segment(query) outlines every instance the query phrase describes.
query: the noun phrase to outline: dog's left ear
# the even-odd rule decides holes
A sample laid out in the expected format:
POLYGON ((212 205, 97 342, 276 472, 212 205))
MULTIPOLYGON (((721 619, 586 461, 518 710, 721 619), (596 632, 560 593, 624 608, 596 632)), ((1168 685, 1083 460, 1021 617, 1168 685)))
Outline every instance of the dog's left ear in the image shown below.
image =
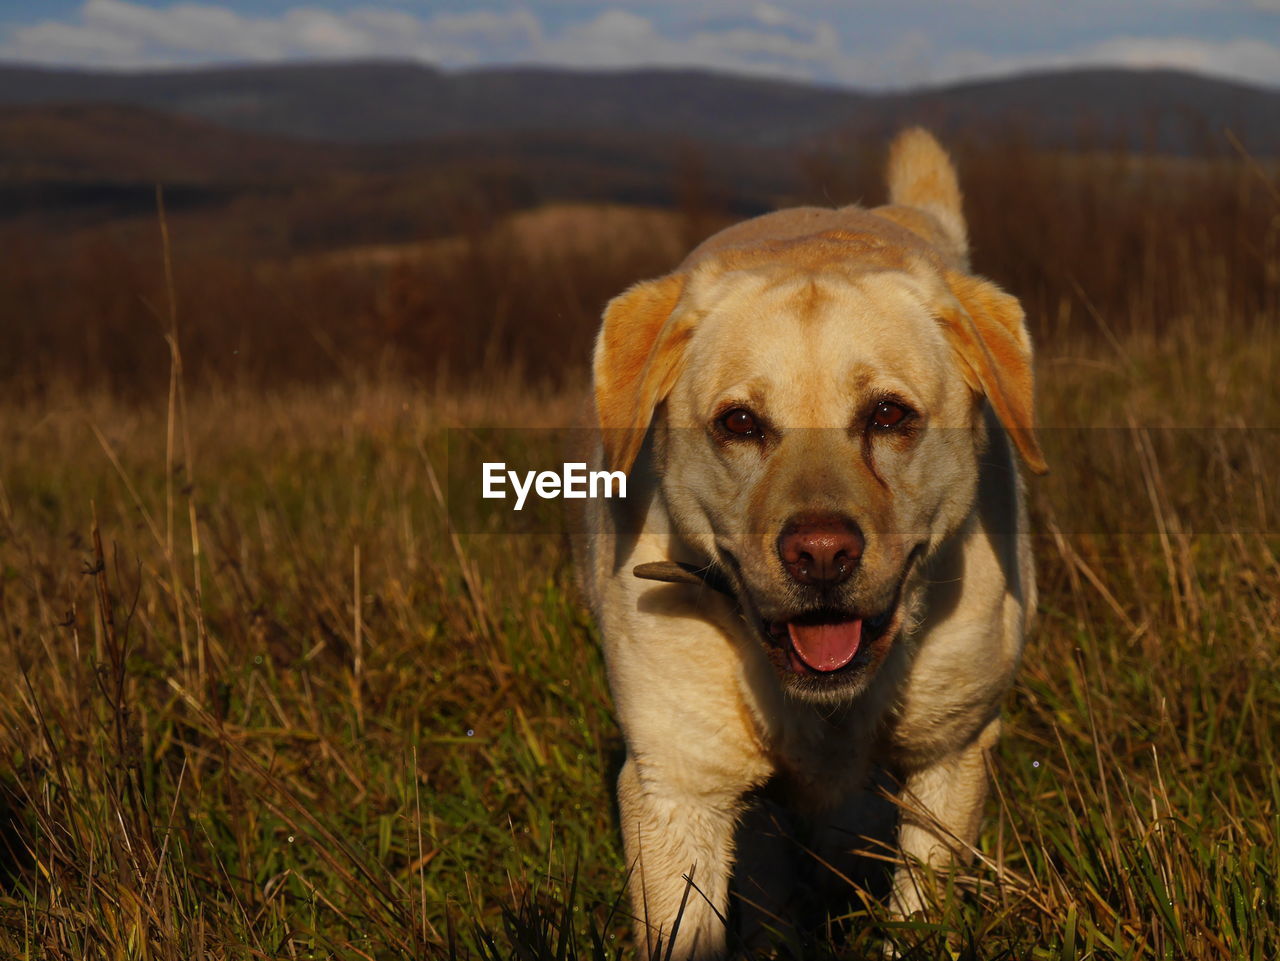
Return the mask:
POLYGON ((962 372, 970 387, 986 396, 1029 468, 1037 474, 1047 473, 1048 469, 1034 432, 1034 381, 1031 344, 1022 309, 1017 299, 985 280, 946 268, 944 278, 952 297, 945 298, 939 309, 943 331, 959 359, 962 372))
POLYGON ((593 377, 597 417, 601 429, 606 459, 610 469, 630 472, 655 409, 671 390, 679 375, 692 324, 672 317, 684 288, 684 276, 675 274, 636 284, 607 304, 594 352, 593 377))

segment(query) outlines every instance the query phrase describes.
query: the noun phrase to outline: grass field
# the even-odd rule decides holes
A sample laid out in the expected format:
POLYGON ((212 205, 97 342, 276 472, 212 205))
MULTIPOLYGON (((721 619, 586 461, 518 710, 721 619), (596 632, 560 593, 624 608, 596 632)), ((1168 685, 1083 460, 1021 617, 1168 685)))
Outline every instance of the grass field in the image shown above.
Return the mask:
MULTIPOLYGON (((581 401, 572 384, 549 390, 486 374, 461 390, 386 374, 280 386, 183 379, 174 368, 169 390, 122 398, 78 381, 13 392, 0 407, 0 729, 3 842, 0 852, 0 954, 36 958, 609 958, 630 953, 611 780, 621 757, 596 635, 574 590, 566 547, 556 535, 450 534, 444 496, 444 430, 472 424, 568 424, 581 401)), ((939 887, 934 921, 892 933, 907 956, 922 958, 1272 958, 1280 956, 1280 508, 1274 479, 1280 466, 1280 326, 1275 214, 1239 243, 1263 263, 1242 281, 1231 258, 1192 257, 1215 237, 1187 239, 1188 258, 1156 296, 1152 264, 1103 306, 1064 292, 1039 358, 1040 415, 1046 434, 1053 475, 1032 485, 1042 609, 1007 714, 978 860, 939 887)), ((838 933, 779 948, 782 956, 880 957, 880 906, 867 904, 838 933)), ((1085 293, 1120 281, 1094 272, 1079 279, 1085 293)))

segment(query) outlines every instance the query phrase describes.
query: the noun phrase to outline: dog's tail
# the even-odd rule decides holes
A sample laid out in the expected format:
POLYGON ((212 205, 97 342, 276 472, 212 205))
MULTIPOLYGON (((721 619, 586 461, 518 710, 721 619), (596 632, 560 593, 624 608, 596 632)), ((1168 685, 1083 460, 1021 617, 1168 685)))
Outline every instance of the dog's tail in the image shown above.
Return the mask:
POLYGON ((892 204, 915 208, 932 215, 941 231, 946 244, 962 257, 966 257, 968 249, 967 232, 962 210, 962 199, 955 170, 948 155, 929 132, 918 126, 902 131, 895 139, 890 149, 887 171, 890 200, 892 204))

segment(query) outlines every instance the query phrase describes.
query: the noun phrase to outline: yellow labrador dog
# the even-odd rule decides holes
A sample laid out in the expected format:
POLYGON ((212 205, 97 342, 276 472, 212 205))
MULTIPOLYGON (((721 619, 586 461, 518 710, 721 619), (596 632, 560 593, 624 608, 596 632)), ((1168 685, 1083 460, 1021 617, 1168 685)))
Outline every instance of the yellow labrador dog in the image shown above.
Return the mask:
POLYGON ((806 820, 821 819, 866 787, 873 768, 892 772, 904 799, 898 839, 905 860, 894 878, 893 909, 903 916, 923 907, 911 864, 944 865, 975 839, 986 791, 985 756, 998 737, 1000 704, 1018 665, 1036 596, 1014 446, 1032 471, 1045 468, 1033 431, 1032 348, 1017 300, 968 271, 966 230, 955 173, 947 155, 927 132, 915 128, 900 135, 889 153, 889 206, 787 209, 737 224, 706 240, 672 274, 632 286, 608 305, 594 354, 594 395, 600 433, 596 465, 629 473, 626 503, 594 501, 576 547, 582 579, 604 637, 609 678, 628 753, 617 787, 639 947, 671 946, 675 958, 712 958, 724 953, 735 834, 748 795, 766 783, 806 820))

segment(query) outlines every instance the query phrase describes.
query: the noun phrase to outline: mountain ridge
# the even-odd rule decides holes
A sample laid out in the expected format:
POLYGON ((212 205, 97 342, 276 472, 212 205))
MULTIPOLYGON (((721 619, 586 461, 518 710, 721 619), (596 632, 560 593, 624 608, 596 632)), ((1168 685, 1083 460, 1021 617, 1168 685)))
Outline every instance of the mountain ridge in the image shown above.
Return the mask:
POLYGON ((512 133, 617 133, 752 147, 795 147, 835 138, 876 137, 906 123, 928 123, 945 136, 1016 130, 1033 145, 1054 149, 1109 144, 1175 154, 1200 154, 1222 147, 1221 130, 1230 127, 1249 150, 1263 156, 1280 156, 1280 91, 1180 71, 1100 69, 1039 72, 898 91, 863 91, 692 69, 583 71, 538 67, 507 67, 448 72, 427 65, 398 61, 340 61, 318 63, 110 72, 0 64, 0 105, 27 106, 75 103, 118 103, 160 110, 246 132, 334 143, 393 144, 451 136, 512 133))

